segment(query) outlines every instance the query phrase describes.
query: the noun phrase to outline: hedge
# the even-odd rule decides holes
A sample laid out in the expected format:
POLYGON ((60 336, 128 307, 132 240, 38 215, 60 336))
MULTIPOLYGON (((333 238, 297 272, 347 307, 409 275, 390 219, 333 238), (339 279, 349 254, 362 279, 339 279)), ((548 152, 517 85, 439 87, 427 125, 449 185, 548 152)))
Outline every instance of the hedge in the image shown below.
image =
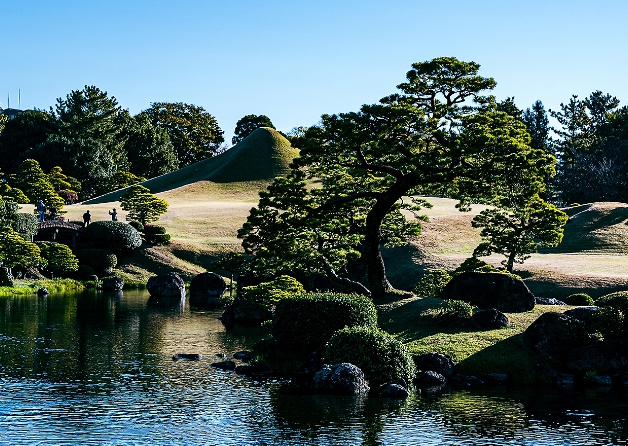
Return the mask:
POLYGON ((277 302, 272 325, 272 335, 277 341, 281 348, 288 350, 322 351, 326 343, 335 331, 345 327, 366 327, 375 328, 377 324, 377 313, 376 308, 370 300, 364 296, 332 293, 312 293, 299 296, 288 297, 277 302))
POLYGON ((111 250, 105 249, 82 249, 77 252, 77 256, 79 260, 80 265, 85 265, 93 268, 96 272, 101 273, 110 274, 112 270, 117 264, 117 257, 111 250))
POLYGON ((325 363, 335 364, 348 362, 360 368, 363 372, 367 380, 371 383, 371 387, 400 379, 410 386, 416 374, 416 367, 412 358, 404 344, 389 334, 379 329, 363 327, 354 327, 340 330, 335 333, 328 342, 323 359, 325 363))
POLYGON ((94 248, 110 249, 117 254, 123 254, 132 251, 140 246, 142 242, 141 236, 135 228, 126 223, 118 221, 98 221, 89 225, 85 230, 85 237, 91 240, 94 248))

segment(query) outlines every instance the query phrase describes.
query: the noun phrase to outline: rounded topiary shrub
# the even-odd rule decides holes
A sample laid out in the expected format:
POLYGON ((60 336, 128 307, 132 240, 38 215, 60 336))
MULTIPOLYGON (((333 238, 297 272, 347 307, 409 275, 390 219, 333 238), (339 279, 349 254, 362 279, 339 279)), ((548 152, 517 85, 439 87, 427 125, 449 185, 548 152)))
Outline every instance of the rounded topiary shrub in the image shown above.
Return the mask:
POLYGON ((628 314, 628 291, 621 291, 608 294, 598 298, 594 303, 599 307, 609 307, 621 310, 624 314, 628 314))
POLYGON ((304 294, 305 290, 302 284, 297 280, 287 275, 283 275, 278 278, 268 282, 264 282, 259 285, 246 287, 242 289, 242 295, 238 298, 251 303, 256 303, 266 307, 271 307, 281 300, 296 295, 304 294))
POLYGON ((53 242, 47 242, 40 241, 36 242, 40 249, 42 258, 46 260, 47 264, 44 269, 56 275, 69 273, 77 271, 79 267, 79 263, 76 257, 68 246, 64 244, 53 242))
POLYGON ((572 294, 568 296, 564 300, 564 302, 569 305, 578 306, 594 306, 594 301, 588 294, 584 293, 575 293, 577 294, 572 294))
POLYGON ((426 272, 422 278, 417 284, 413 290, 416 295, 424 297, 438 297, 444 288, 451 279, 452 278, 447 271, 440 269, 434 269, 426 272))
POLYGON ((329 293, 312 293, 298 296, 288 297, 277 302, 272 325, 272 334, 281 348, 289 350, 301 350, 306 353, 317 350, 322 350, 332 334, 343 327, 366 327, 375 328, 377 324, 377 313, 376 308, 370 300, 364 296, 329 293))
POLYGON ((371 386, 390 382, 396 380, 402 380, 410 385, 416 373, 416 367, 412 358, 404 344, 389 334, 379 329, 360 327, 346 328, 338 331, 332 336, 327 344, 323 359, 327 364, 350 363, 360 368, 371 386))
POLYGON ((625 337, 628 333, 628 292, 623 291, 609 294, 599 298, 594 302, 600 309, 594 316, 594 327, 606 338, 616 338, 625 337))
POLYGON ((140 222, 134 221, 129 221, 128 224, 141 233, 144 229, 144 227, 140 222))
POLYGON ((76 272, 75 277, 76 277, 81 280, 88 280, 91 276, 95 275, 95 270, 91 266, 85 265, 79 265, 78 269, 76 272))
POLYGON ((145 240, 149 243, 153 245, 159 245, 168 244, 171 238, 171 234, 145 234, 145 240))
POLYGON ((133 251, 141 245, 142 241, 141 237, 137 230, 128 224, 120 221, 98 221, 89 225, 85 230, 85 237, 91 241, 94 248, 110 249, 117 254, 123 254, 133 251))
POLYGON ((102 275, 102 274, 106 275, 111 274, 112 270, 117 264, 117 257, 113 252, 107 249, 82 249, 77 252, 77 257, 79 260, 80 265, 85 265, 91 267, 95 271, 102 275))
POLYGON ((145 225, 143 229, 143 231, 145 235, 161 234, 166 234, 167 232, 165 227, 164 226, 156 225, 145 225))

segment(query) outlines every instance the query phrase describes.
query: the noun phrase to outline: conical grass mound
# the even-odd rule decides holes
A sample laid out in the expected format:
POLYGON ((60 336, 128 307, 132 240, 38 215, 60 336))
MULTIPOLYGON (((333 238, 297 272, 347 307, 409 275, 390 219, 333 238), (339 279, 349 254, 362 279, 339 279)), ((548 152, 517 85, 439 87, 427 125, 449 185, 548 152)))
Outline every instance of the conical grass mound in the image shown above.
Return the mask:
MULTIPOLYGON (((153 194, 168 191, 199 182, 206 181, 217 183, 225 183, 269 181, 278 176, 286 174, 289 170, 289 165, 298 154, 298 150, 292 147, 287 139, 274 129, 264 127, 258 129, 235 146, 220 155, 203 160, 181 169, 146 181, 141 184, 150 189, 153 194)), ((87 201, 83 204, 94 204, 118 201, 126 189, 121 189, 87 201)))

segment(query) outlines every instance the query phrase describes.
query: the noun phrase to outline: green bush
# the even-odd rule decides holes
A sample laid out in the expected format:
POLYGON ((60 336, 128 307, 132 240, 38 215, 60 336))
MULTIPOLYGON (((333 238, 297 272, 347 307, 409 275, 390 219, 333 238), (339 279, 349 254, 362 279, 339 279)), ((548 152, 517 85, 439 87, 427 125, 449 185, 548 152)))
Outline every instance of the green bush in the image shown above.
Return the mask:
POLYGON ((81 280, 89 280, 90 276, 96 275, 95 274, 94 268, 90 266, 86 265, 79 265, 79 266, 76 272, 75 276, 81 280))
POLYGON ((35 215, 31 214, 23 213, 17 213, 13 218, 11 225, 15 231, 19 233, 23 237, 29 240, 31 236, 36 235, 38 230, 38 219, 35 215))
POLYGON ((149 243, 153 245, 161 245, 168 244, 171 238, 171 234, 154 234, 148 235, 149 234, 145 235, 145 240, 149 243))
POLYGON ((92 243, 94 248, 110 249, 117 254, 122 254, 133 251, 141 245, 142 241, 138 231, 128 224, 120 221, 98 221, 89 225, 85 230, 85 235, 92 243))
POLYGON ((117 257, 113 252, 107 249, 82 249, 77 252, 77 256, 79 260, 80 265, 86 265, 94 269, 98 273, 102 275, 107 275, 111 274, 112 270, 117 264, 117 257))
POLYGON ((621 291, 612 293, 599 297, 594 303, 599 307, 609 307, 621 310, 624 314, 628 314, 628 291, 621 291))
POLYGON ((260 305, 265 308, 273 307, 276 303, 282 299, 297 295, 304 294, 305 290, 300 282, 290 276, 284 275, 274 280, 254 286, 244 287, 242 290, 242 295, 238 297, 250 303, 255 303, 260 305))
POLYGON ((628 292, 622 291, 609 294, 598 298, 595 303, 600 309, 594 316, 594 321, 596 329, 605 337, 625 337, 628 333, 628 292))
POLYGON ((414 294, 423 297, 438 297, 444 288, 451 279, 451 277, 448 272, 442 269, 428 270, 417 284, 413 290, 414 294))
POLYGON ((139 232, 139 233, 143 232, 144 228, 144 227, 140 222, 134 221, 130 221, 127 223, 139 232))
POLYGON ((148 225, 144 226, 143 231, 145 235, 162 234, 166 234, 167 232, 165 227, 164 226, 156 225, 148 225))
POLYGON ((346 327, 366 327, 375 328, 377 324, 377 313, 376 308, 370 300, 364 296, 330 293, 312 293, 296 296, 288 297, 277 302, 272 325, 272 334, 282 348, 289 350, 302 350, 308 353, 317 350, 322 351, 326 343, 336 330, 346 327))
POLYGON ((45 269, 56 275, 68 273, 77 271, 79 267, 79 262, 68 246, 64 244, 53 242, 35 242, 40 248, 42 258, 46 261, 47 265, 45 269))
POLYGON ((594 301, 588 294, 584 293, 575 293, 577 294, 572 294, 565 298, 564 301, 566 304, 576 306, 594 306, 594 301))
POLYGON ((340 330, 333 335, 327 344, 323 359, 325 363, 334 364, 348 362, 360 368, 371 385, 377 385, 401 379, 410 384, 414 378, 416 371, 414 361, 403 343, 387 333, 379 329, 363 327, 354 327, 340 330))
POLYGON ((440 308, 428 310, 425 314, 433 318, 440 323, 449 324, 464 324, 469 322, 472 318, 474 307, 469 303, 459 300, 446 300, 444 306, 440 308))

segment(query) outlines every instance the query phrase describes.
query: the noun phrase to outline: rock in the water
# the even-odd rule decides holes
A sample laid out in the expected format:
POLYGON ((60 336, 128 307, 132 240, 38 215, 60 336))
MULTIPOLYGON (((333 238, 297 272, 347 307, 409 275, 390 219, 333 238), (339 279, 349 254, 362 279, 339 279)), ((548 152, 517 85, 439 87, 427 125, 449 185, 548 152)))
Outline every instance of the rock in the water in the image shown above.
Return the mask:
POLYGON ((172 359, 173 361, 182 360, 192 360, 196 361, 202 359, 202 355, 200 354, 180 353, 176 353, 178 354, 173 355, 172 359))
POLYGON ((379 395, 382 397, 387 398, 404 399, 410 397, 410 392, 406 388, 399 384, 393 383, 389 383, 382 386, 379 391, 379 395))
POLYGON ((444 376, 437 372, 427 370, 429 371, 423 371, 417 372, 415 379, 415 384, 425 387, 438 386, 443 384, 448 380, 444 376))
POLYGON ((102 280, 102 289, 105 290, 113 290, 117 291, 122 290, 124 286, 124 282, 122 278, 118 277, 108 277, 103 279, 102 280))
POLYGON ((37 295, 40 296, 45 296, 49 295, 49 290, 48 292, 47 288, 39 288, 37 291, 37 295))
POLYGON ((499 385, 507 384, 508 380, 508 376, 507 374, 495 373, 490 373, 485 376, 485 380, 488 384, 499 385))
POLYGON ((445 287, 440 296, 444 299, 462 300, 482 309, 494 308, 504 312, 524 312, 533 309, 535 304, 535 297, 522 280, 503 273, 489 273, 468 271, 454 277, 445 287))
POLYGON ((413 359, 418 370, 427 371, 434 371, 446 377, 449 377, 456 373, 456 371, 458 364, 449 356, 434 352, 432 353, 427 353, 416 357, 413 359))
POLYGON ((482 310, 474 312, 472 319, 477 323, 480 328, 485 329, 497 329, 509 326, 509 321, 507 316, 503 313, 496 309, 492 308, 490 309, 482 310))
POLYGON ((227 286, 225 281, 222 276, 211 272, 206 272, 200 274, 193 278, 190 284, 190 302, 192 305, 213 306, 219 306, 223 303, 221 298, 225 291, 227 286))
POLYGON ((576 348, 591 345, 597 340, 586 328, 584 324, 579 320, 564 314, 552 312, 548 312, 543 314, 534 322, 529 326, 523 334, 523 342, 525 346, 545 357, 557 361, 568 352, 576 348))
POLYGON ((233 354, 233 358, 236 359, 240 360, 244 362, 247 362, 253 359, 253 354, 250 352, 240 351, 233 354))
POLYGON ((228 360, 226 361, 218 362, 211 364, 211 367, 221 369, 221 370, 234 371, 236 368, 236 363, 232 361, 228 360))
POLYGON ((13 287, 14 285, 14 279, 8 268, 4 267, 0 267, 0 286, 13 287))
POLYGON ((331 365, 325 364, 314 376, 313 381, 315 389, 322 392, 326 392, 344 394, 351 394, 355 395, 368 393, 369 389, 368 385, 364 378, 364 374, 360 368, 348 363, 331 365))
POLYGON ((608 375, 600 375, 586 376, 586 374, 584 378, 584 382, 587 386, 596 387, 612 387, 613 383, 612 377, 608 375))
POLYGON ((147 283, 146 288, 151 296, 166 297, 177 297, 181 298, 185 297, 185 284, 182 278, 177 274, 165 274, 167 275, 162 275, 150 277, 147 283))
POLYGON ((250 323, 260 323, 273 318, 273 309, 260 303, 248 301, 237 297, 233 303, 228 306, 223 314, 221 319, 225 322, 250 323))

